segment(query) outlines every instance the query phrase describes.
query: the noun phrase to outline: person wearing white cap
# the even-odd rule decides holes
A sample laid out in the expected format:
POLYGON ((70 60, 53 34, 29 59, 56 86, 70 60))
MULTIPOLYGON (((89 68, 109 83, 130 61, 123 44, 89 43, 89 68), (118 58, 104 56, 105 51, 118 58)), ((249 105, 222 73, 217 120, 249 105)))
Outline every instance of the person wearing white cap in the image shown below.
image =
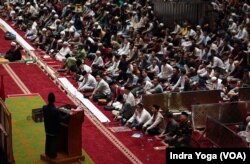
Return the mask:
POLYGON ((15 20, 16 14, 15 10, 11 10, 10 13, 10 18, 11 20, 15 20))
POLYGON ((22 57, 20 49, 16 42, 12 41, 10 45, 11 45, 10 49, 6 52, 4 58, 7 59, 11 62, 19 60, 21 60, 22 57))
POLYGON ((92 67, 94 65, 100 68, 104 66, 104 62, 102 56, 101 57, 101 52, 98 50, 97 49, 95 58, 92 64, 92 67))
POLYGON ((215 76, 214 75, 211 79, 211 87, 207 89, 212 90, 222 90, 223 89, 223 85, 221 83, 222 80, 218 78, 215 76))
POLYGON ((139 19, 136 11, 132 11, 132 14, 130 19, 131 21, 130 20, 131 26, 135 27, 134 26, 139 22, 139 19))
POLYGON ((29 2, 27 2, 27 6, 24 12, 26 16, 30 16, 29 15, 34 18, 35 17, 38 15, 38 10, 29 2))
POLYGON ((54 16, 55 19, 53 23, 52 21, 52 24, 48 27, 52 30, 57 30, 57 28, 60 23, 60 19, 56 19, 58 18, 58 16, 56 13, 54 16), (59 24, 58 22, 59 20, 59 24))
POLYGON ((74 25, 74 21, 72 19, 69 23, 68 28, 69 26, 68 30, 69 28, 69 31, 73 31, 76 32, 77 31, 74 25))
POLYGON ((64 40, 62 47, 59 52, 55 55, 56 60, 60 61, 64 61, 66 59, 66 55, 69 54, 71 54, 72 53, 69 47, 69 43, 65 41, 64 40))
POLYGON ((127 55, 129 51, 130 43, 127 38, 124 38, 122 45, 122 46, 119 50, 118 48, 118 53, 119 55, 123 55, 123 54, 127 55))
POLYGON ((233 31, 237 31, 238 28, 236 23, 234 22, 232 18, 230 18, 229 21, 228 31, 232 33, 233 31))
POLYGON ((30 29, 28 29, 25 35, 25 37, 29 40, 34 41, 36 39, 38 31, 37 28, 37 23, 38 22, 34 21, 30 29))

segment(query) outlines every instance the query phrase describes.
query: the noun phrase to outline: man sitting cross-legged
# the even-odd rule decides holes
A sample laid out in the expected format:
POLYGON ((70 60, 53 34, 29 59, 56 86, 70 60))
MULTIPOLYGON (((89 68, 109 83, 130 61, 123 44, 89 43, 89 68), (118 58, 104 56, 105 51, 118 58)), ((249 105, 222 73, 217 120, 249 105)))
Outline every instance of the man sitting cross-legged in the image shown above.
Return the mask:
POLYGON ((107 98, 111 97, 111 90, 108 83, 102 78, 102 75, 98 74, 97 74, 95 78, 96 78, 97 84, 91 96, 90 97, 91 99, 92 97, 94 101, 98 101, 98 99, 109 99, 107 98))
POLYGON ((79 91, 93 91, 95 88, 97 83, 95 78, 89 73, 88 73, 84 70, 82 73, 82 75, 79 80, 80 82, 77 84, 79 85, 78 88, 79 91), (82 78, 82 82, 81 80, 82 78))

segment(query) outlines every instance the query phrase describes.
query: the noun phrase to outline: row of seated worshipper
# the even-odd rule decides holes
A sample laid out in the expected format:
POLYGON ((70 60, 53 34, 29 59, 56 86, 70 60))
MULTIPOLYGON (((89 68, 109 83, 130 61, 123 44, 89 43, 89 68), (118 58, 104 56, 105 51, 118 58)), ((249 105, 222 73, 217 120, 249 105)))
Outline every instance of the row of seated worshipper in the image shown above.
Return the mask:
MULTIPOLYGON (((242 41, 237 39, 228 37, 226 29, 220 29, 227 34, 219 34, 212 30, 207 24, 194 26, 194 29, 189 22, 185 22, 181 26, 176 21, 172 32, 162 23, 154 19, 153 8, 150 2, 145 3, 137 2, 125 5, 121 8, 128 19, 124 21, 116 10, 121 6, 116 2, 103 3, 105 7, 102 11, 97 3, 87 3, 83 5, 84 12, 80 14, 75 12, 72 4, 65 4, 58 10, 58 4, 45 4, 42 2, 37 2, 26 5, 16 4, 10 3, 6 16, 18 26, 26 26, 26 38, 32 40, 34 45, 42 49, 59 61, 65 61, 64 67, 67 71, 79 72, 80 68, 86 57, 93 60, 91 66, 93 77, 102 70, 108 83, 113 79, 121 82, 124 87, 134 88, 139 86, 143 86, 143 94, 151 94, 172 91, 185 91, 196 90, 219 89, 223 90, 222 97, 226 100, 231 100, 231 94, 230 79, 235 78, 244 83, 250 83, 249 71, 245 53, 241 51, 247 49, 246 44, 241 44, 242 41), (32 37, 38 35, 35 39, 32 37)), ((242 23, 245 29, 246 24, 242 23)), ((237 17, 231 19, 235 21, 237 17)))
MULTIPOLYGON (((114 113, 115 120, 120 121, 124 125, 137 130, 142 130, 145 134, 152 135, 158 135, 162 136, 166 125, 162 111, 158 105, 152 105, 150 109, 146 110, 141 102, 141 94, 138 93, 138 91, 128 88, 124 88, 120 87, 118 83, 114 82, 114 81, 108 84, 103 78, 103 76, 98 74, 95 77, 85 71, 83 71, 82 81, 79 86, 78 90, 83 91, 89 91, 93 92, 87 97, 95 101, 99 101, 101 99, 105 99, 109 102, 107 106, 104 107, 108 110, 112 110, 113 115, 114 113)), ((182 128, 190 128, 184 131, 189 134, 191 138, 192 128, 190 122, 182 128)), ((183 113, 180 117, 180 122, 184 122, 188 121, 188 113, 183 113)), ((188 138, 183 140, 183 144, 187 142, 188 138)))

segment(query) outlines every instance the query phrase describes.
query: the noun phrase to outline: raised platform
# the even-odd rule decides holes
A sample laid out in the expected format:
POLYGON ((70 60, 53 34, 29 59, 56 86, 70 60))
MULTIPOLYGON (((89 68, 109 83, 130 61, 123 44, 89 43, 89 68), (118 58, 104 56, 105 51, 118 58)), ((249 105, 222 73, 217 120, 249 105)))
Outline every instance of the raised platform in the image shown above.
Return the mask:
POLYGON ((70 157, 64 153, 58 153, 57 158, 53 159, 52 159, 48 157, 44 154, 42 154, 40 155, 40 159, 49 163, 54 164, 64 164, 75 163, 79 163, 85 159, 86 158, 82 155, 83 156, 76 156, 70 157))

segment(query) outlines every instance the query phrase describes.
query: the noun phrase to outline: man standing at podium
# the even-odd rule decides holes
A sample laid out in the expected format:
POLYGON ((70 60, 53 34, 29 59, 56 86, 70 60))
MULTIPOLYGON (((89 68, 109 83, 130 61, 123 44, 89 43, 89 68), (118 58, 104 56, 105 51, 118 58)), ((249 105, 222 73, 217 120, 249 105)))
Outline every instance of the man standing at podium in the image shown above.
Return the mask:
POLYGON ((44 123, 46 135, 45 152, 46 156, 47 156, 50 158, 56 158, 57 156, 57 139, 58 135, 60 126, 60 122, 67 118, 68 116, 62 117, 60 112, 56 107, 54 104, 55 100, 55 96, 54 93, 49 93, 48 96, 48 104, 44 106, 43 107, 44 119, 44 123))

